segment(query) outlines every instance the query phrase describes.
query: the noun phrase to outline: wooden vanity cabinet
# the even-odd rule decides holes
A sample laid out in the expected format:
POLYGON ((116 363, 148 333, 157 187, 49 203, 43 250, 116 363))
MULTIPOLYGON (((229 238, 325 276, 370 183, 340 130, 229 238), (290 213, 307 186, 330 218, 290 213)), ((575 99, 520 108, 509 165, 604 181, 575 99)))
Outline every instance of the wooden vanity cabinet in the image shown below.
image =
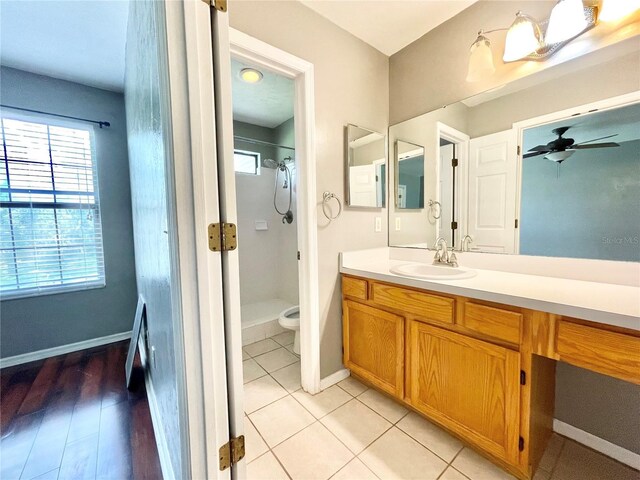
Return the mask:
POLYGON ((518 352, 424 323, 412 319, 409 329, 409 376, 411 380, 410 402, 414 408, 436 420, 495 456, 517 464, 518 455, 520 384, 520 357, 518 352))

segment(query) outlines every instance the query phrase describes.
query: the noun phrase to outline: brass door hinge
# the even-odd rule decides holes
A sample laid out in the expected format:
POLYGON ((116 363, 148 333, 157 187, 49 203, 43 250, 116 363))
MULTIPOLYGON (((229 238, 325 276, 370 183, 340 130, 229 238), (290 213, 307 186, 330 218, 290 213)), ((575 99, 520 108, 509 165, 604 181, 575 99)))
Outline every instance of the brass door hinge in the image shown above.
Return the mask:
POLYGON ((220 471, 226 470, 237 463, 245 457, 245 437, 242 435, 238 437, 230 439, 227 443, 220 447, 219 452, 219 465, 220 471))
POLYGON ((209 249, 214 252, 235 250, 237 247, 237 232, 235 224, 221 223, 217 223, 208 225, 208 235, 209 249))
POLYGON ((217 10, 222 12, 226 12, 227 10, 227 0, 201 0, 205 3, 210 6, 212 6, 217 10))

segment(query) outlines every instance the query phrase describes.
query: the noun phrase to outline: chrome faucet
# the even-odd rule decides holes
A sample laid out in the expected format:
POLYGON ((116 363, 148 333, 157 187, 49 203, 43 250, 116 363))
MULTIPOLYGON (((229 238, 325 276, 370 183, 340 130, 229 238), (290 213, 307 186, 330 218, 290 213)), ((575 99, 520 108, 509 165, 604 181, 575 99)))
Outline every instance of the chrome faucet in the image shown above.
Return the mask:
POLYGON ((457 259, 455 254, 453 251, 449 251, 447 247, 446 240, 442 237, 438 237, 435 243, 435 247, 436 251, 433 262, 434 265, 441 265, 453 267, 458 267, 457 259))
POLYGON ((473 242, 473 240, 471 236, 467 234, 467 235, 464 236, 461 243, 461 251, 465 252, 468 251, 469 251, 469 244, 473 242))

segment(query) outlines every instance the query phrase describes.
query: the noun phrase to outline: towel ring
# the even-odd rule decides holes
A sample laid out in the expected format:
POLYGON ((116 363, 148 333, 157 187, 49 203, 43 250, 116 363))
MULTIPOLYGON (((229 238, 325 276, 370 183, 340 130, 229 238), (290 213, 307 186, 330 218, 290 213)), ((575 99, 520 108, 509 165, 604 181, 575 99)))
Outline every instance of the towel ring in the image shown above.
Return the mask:
POLYGON ((326 218, 330 221, 334 220, 340 216, 342 212, 342 204, 339 198, 333 193, 326 191, 323 193, 322 208, 323 212, 326 218), (327 208, 328 204, 331 199, 335 199, 337 203, 339 208, 338 212, 335 216, 331 216, 329 211, 327 214, 327 208))
POLYGON ((429 207, 431 207, 432 211, 437 204, 437 216, 435 212, 433 215, 434 220, 435 219, 440 219, 442 211, 442 208, 440 202, 436 201, 430 199, 428 202, 429 207))

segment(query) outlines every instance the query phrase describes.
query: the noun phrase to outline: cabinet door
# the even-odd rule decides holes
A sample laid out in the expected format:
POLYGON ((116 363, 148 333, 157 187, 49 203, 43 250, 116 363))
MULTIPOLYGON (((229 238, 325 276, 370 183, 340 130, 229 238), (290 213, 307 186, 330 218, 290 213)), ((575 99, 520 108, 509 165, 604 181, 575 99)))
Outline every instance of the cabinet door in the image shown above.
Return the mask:
POLYGON ((357 375, 369 381, 383 390, 399 398, 403 397, 404 361, 404 318, 378 309, 347 300, 343 304, 343 322, 344 362, 346 367, 350 369, 357 375))
POLYGON ((410 369, 411 387, 410 398, 413 406, 496 456, 514 462, 518 459, 519 421, 519 354, 511 350, 428 325, 417 321, 410 321, 410 369))

